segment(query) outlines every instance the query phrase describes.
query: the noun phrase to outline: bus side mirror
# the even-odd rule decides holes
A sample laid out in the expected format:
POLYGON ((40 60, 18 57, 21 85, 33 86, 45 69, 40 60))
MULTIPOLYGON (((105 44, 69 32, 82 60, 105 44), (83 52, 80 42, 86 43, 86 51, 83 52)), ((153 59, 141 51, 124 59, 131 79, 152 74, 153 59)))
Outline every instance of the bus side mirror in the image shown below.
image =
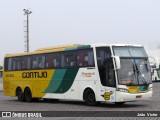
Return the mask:
POLYGON ((120 69, 121 67, 120 59, 119 56, 113 56, 113 57, 115 60, 116 65, 116 69, 120 69))
POLYGON ((156 68, 156 65, 152 63, 150 65, 151 68, 156 68))
POLYGON ((155 66, 157 70, 159 67, 160 67, 158 58, 156 56, 155 59, 155 66))
POLYGON ((156 69, 160 68, 160 66, 157 62, 156 65, 156 69))

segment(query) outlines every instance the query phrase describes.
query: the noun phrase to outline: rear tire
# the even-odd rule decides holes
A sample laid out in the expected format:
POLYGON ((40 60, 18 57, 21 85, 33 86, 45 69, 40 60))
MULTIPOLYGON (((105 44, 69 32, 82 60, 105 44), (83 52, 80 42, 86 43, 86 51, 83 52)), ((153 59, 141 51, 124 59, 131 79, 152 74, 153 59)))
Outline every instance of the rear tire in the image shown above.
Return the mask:
POLYGON ((32 100, 32 94, 30 89, 28 88, 26 88, 24 92, 24 98, 26 102, 31 102, 32 100))
POLYGON ((23 102, 24 100, 24 95, 21 88, 17 88, 16 93, 16 97, 17 95, 18 101, 19 101, 23 102))
POLYGON ((94 92, 91 90, 89 89, 85 91, 84 96, 85 103, 90 106, 92 106, 96 105, 96 101, 94 92))

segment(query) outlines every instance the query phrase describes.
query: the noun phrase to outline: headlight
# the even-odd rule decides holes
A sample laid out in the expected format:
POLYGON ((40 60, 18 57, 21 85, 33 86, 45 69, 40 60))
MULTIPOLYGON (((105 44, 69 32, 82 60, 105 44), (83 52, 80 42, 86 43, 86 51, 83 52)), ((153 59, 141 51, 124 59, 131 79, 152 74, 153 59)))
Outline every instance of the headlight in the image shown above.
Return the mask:
POLYGON ((124 92, 128 93, 128 89, 122 88, 118 88, 118 91, 123 92, 124 92))
POLYGON ((152 87, 149 87, 148 91, 152 91, 153 90, 152 87))

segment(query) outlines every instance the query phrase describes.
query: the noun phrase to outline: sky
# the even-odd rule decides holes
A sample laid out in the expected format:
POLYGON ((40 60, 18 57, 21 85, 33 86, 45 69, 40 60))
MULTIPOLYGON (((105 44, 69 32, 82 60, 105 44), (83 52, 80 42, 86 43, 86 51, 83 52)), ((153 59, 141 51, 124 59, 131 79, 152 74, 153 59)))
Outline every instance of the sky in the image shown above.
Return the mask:
POLYGON ((160 44, 160 0, 0 0, 0 49, 0 65, 4 65, 3 64, 4 55, 10 53, 15 53, 24 52, 25 49, 24 44, 25 36, 24 29, 24 20, 26 20, 26 16, 24 14, 23 9, 30 9, 32 12, 29 17, 29 39, 30 51, 33 51, 39 48, 50 47, 59 45, 70 44, 84 44, 107 43, 125 43, 146 45, 150 48, 157 48, 157 45, 160 44))

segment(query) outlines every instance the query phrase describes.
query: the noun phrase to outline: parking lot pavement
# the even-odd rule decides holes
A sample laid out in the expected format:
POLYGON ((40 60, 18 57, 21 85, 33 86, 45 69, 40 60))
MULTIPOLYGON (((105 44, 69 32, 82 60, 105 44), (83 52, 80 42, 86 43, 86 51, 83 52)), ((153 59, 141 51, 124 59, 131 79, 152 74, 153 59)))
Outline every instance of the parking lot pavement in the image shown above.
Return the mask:
MULTIPOLYGON (((28 103, 26 102, 19 102, 16 97, 12 97, 4 96, 2 92, 0 94, 0 110, 3 111, 50 111, 54 113, 54 111, 82 111, 86 112, 89 111, 93 111, 93 116, 95 116, 95 111, 100 112, 98 111, 103 111, 102 115, 106 113, 104 111, 109 112, 109 111, 116 112, 121 111, 125 113, 123 114, 128 114, 132 115, 132 112, 128 113, 125 111, 142 111, 142 113, 145 111, 160 111, 160 84, 159 82, 157 83, 153 83, 153 96, 151 100, 150 101, 146 101, 128 102, 121 106, 117 106, 113 103, 102 103, 98 105, 94 106, 87 106, 81 101, 65 100, 61 100, 57 102, 45 102, 42 100, 41 100, 37 102, 28 103)), ((63 119, 65 120, 67 118, 62 118, 58 117, 55 119, 60 120, 58 119, 63 119)), ((136 117, 132 117, 129 119, 136 120, 137 117, 136 117)), ((97 118, 97 117, 92 119, 103 119, 103 117, 97 118)), ((153 120, 155 119, 156 120, 158 118, 156 117, 152 117, 153 120)), ((83 117, 80 118, 82 119, 78 118, 81 120, 86 119, 83 117)), ((114 118, 112 117, 108 117, 107 120, 110 119, 114 118)), ((115 117, 115 119, 119 119, 120 117, 115 117)), ((122 119, 127 120, 127 118, 121 118, 122 119)), ((145 116, 145 120, 150 118, 146 118, 145 116)), ((50 119, 52 118, 48 118, 46 119, 50 119)), ((143 118, 142 116, 141 120, 143 118)), ((73 119, 72 117, 71 119, 73 119)), ((104 119, 106 119, 105 117, 104 119)))

